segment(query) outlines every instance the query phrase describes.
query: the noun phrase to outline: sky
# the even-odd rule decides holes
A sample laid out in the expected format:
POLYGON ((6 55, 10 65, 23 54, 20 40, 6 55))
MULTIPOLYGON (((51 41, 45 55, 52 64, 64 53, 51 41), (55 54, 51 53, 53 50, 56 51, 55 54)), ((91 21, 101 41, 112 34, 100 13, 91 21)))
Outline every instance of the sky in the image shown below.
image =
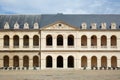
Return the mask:
POLYGON ((120 0, 0 0, 0 14, 55 14, 59 13, 68 14, 120 14, 120 0))

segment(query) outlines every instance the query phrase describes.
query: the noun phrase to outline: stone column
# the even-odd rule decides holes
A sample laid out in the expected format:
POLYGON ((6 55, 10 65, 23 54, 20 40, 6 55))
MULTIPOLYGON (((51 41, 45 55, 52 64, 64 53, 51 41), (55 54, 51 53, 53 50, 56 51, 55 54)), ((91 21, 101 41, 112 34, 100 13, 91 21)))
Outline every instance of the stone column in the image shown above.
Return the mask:
POLYGON ((23 48, 23 38, 20 38, 19 43, 19 48, 23 48))
POLYGON ((66 57, 63 61, 63 68, 66 69, 67 69, 67 63, 68 65, 67 59, 66 57))
POLYGON ((67 43, 67 37, 65 37, 67 36, 63 37, 63 47, 66 48, 67 48, 68 44, 67 46, 68 41, 67 43))
POLYGON ((120 67, 120 59, 117 59, 117 67, 120 67))
POLYGON ((101 48, 101 38, 98 37, 97 40, 97 47, 98 49, 101 48))
POLYGON ((98 70, 101 66, 101 58, 98 57, 97 64, 98 70))
POLYGON ((57 37, 53 36, 53 48, 56 48, 57 42, 56 38, 57 37))
POLYGON ((107 60, 107 67, 111 67, 111 59, 109 57, 107 60))
POLYGON ((46 64, 45 59, 41 58, 41 69, 45 69, 46 68, 46 64))
POLYGON ((87 46, 90 50, 91 46, 91 38, 88 37, 87 40, 87 46))
POLYGON ((33 69, 33 59, 29 59, 29 69, 33 69))
POLYGON ((87 65, 88 63, 87 69, 91 69, 91 58, 88 58, 88 60, 87 65))
POLYGON ((3 59, 0 59, 0 67, 1 67, 5 66, 3 64, 3 59))
POLYGON ((11 50, 13 47, 13 38, 10 38, 9 47, 11 50))
POLYGON ((23 66, 23 59, 20 59, 19 62, 20 62, 19 65, 21 69, 23 66))
POLYGON ((111 45, 110 38, 107 38, 107 48, 111 48, 111 45))
POLYGON ((33 38, 29 38, 29 48, 31 48, 32 50, 33 46, 33 38))
POLYGON ((3 38, 0 38, 0 48, 3 48, 4 46, 4 42, 3 38))
POLYGON ((12 67, 13 67, 14 61, 13 63, 13 59, 10 58, 9 62, 9 66, 12 67))
POLYGON ((57 62, 55 58, 53 58, 53 64, 52 64, 54 69, 58 68, 57 67, 57 62))

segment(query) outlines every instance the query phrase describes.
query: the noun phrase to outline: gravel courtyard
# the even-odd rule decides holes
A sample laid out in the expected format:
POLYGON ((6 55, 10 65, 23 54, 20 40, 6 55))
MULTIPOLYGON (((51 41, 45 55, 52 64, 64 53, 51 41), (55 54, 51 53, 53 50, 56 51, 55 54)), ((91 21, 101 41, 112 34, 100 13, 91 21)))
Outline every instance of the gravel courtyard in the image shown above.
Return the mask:
POLYGON ((120 70, 51 70, 47 69, 49 70, 23 70, 25 71, 21 70, 9 70, 11 71, 0 70, 0 80, 120 80, 120 70))

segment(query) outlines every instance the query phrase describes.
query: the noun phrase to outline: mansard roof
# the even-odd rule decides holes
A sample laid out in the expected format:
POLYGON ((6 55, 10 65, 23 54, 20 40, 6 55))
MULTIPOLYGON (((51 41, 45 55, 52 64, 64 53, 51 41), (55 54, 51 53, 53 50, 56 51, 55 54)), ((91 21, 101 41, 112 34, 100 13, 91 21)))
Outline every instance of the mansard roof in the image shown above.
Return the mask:
POLYGON ((39 28, 41 28, 50 24, 54 23, 58 21, 61 21, 71 25, 75 27, 81 28, 81 25, 84 21, 87 25, 87 29, 90 29, 91 25, 91 23, 96 23, 97 25, 97 29, 100 29, 101 23, 106 23, 107 25, 107 29, 111 29, 109 27, 111 26, 111 22, 112 24, 113 22, 117 24, 117 29, 120 29, 119 27, 120 25, 120 15, 116 14, 109 14, 107 15, 103 14, 105 15, 95 14, 79 14, 81 15, 77 14, 44 14, 40 15, 0 15, 0 29, 5 29, 3 28, 5 23, 8 22, 10 27, 10 29, 14 29, 14 25, 16 22, 20 25, 20 29, 23 29, 24 25, 24 23, 28 23, 29 25, 29 29, 33 29, 34 25, 34 23, 38 23, 39 24, 39 28))

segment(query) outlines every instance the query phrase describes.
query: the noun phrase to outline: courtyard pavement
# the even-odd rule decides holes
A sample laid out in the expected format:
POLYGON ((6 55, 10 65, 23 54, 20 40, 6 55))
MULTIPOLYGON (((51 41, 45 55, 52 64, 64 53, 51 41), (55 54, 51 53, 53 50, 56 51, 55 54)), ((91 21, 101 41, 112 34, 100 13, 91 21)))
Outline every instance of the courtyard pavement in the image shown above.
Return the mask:
POLYGON ((62 69, 56 70, 51 70, 47 69, 49 70, 0 70, 0 80, 120 80, 120 70, 60 70, 62 69))

